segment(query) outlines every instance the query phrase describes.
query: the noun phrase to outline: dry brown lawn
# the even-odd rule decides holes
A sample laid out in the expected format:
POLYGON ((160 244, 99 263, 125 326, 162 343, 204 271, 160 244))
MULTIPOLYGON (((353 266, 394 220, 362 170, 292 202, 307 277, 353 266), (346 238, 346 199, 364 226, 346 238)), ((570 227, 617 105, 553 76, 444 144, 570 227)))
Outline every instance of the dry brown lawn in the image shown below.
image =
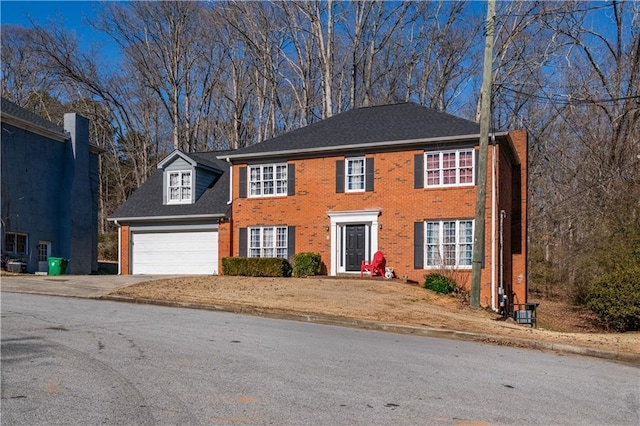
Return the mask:
POLYGON ((605 333, 594 327, 590 315, 559 301, 542 301, 538 309, 538 328, 534 329, 517 324, 510 319, 504 320, 492 311, 469 308, 465 301, 459 298, 437 294, 414 284, 408 284, 397 280, 337 279, 324 277, 304 278, 263 278, 220 276, 196 276, 147 282, 117 290, 112 295, 154 300, 224 306, 275 313, 306 314, 359 320, 394 325, 407 325, 482 334, 490 341, 492 337, 570 345, 600 350, 631 354, 640 354, 640 333, 605 333))

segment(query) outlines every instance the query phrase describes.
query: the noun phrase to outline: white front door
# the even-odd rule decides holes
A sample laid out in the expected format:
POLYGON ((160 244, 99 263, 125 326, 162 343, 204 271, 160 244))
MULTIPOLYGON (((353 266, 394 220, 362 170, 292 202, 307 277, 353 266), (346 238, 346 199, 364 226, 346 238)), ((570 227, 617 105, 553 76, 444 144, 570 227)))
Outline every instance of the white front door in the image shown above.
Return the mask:
POLYGON ((39 241, 38 246, 38 272, 48 272, 48 259, 51 255, 51 241, 39 241))

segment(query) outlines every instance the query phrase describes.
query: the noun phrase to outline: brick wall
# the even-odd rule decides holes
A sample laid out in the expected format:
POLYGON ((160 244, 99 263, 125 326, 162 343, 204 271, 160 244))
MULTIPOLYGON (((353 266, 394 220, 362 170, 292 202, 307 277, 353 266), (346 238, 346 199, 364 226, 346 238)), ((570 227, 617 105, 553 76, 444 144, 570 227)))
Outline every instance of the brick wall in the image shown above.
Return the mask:
POLYGON ((130 264, 130 253, 131 243, 130 245, 131 238, 130 229, 129 225, 120 225, 120 275, 131 275, 130 264))
POLYGON ((521 220, 512 223, 512 231, 516 243, 511 255, 511 278, 514 294, 513 303, 527 303, 527 255, 528 183, 528 151, 527 153, 528 137, 527 132, 523 130, 510 132, 510 137, 511 141, 520 161, 519 170, 519 178, 514 179, 513 191, 512 196, 513 204, 519 204, 520 209, 515 208, 512 216, 521 220))
MULTIPOLYGON (((295 160, 295 196, 259 198, 239 198, 239 168, 247 165, 234 165, 233 236, 233 254, 238 256, 238 228, 262 225, 280 225, 295 226, 296 252, 311 251, 320 252, 327 271, 331 270, 330 219, 327 212, 340 212, 358 210, 380 210, 378 235, 378 248, 384 252, 388 266, 393 267, 397 276, 407 275, 411 279, 422 283, 427 269, 414 269, 413 248, 413 223, 427 220, 474 219, 476 186, 465 187, 414 189, 414 156, 423 150, 368 154, 365 157, 374 159, 374 192, 336 193, 335 172, 336 160, 344 160, 344 156, 295 160)), ((488 167, 488 176, 485 244, 485 258, 481 284, 481 304, 489 307, 491 303, 491 190, 491 167, 488 167)), ((502 185, 511 188, 510 165, 506 160, 499 163, 503 173, 502 185)), ((470 288, 470 270, 455 271, 455 277, 459 283, 470 288)), ((510 202, 500 207, 510 210, 511 192, 503 194, 510 202)), ((515 277, 523 268, 519 266, 512 270, 515 277)), ((489 165, 492 160, 492 153, 490 148, 489 165)))
POLYGON ((219 223, 218 234, 218 274, 223 276, 222 258, 229 257, 233 256, 233 248, 232 239, 233 235, 232 228, 232 221, 225 221, 219 223))

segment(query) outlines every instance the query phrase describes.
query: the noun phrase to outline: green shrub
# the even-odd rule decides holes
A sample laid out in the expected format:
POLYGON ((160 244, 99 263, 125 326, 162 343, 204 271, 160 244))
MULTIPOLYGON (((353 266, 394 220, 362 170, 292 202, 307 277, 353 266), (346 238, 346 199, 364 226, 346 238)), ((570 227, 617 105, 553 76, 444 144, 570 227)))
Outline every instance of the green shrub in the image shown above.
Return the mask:
POLYGON ((587 305, 597 316, 601 325, 608 329, 619 331, 640 331, 640 266, 631 266, 603 276, 594 281, 588 292, 587 305))
POLYGON ((293 256, 293 276, 298 277, 304 277, 318 275, 320 274, 322 266, 321 257, 319 253, 309 252, 301 252, 303 253, 298 253, 293 256))
POLYGON ((233 257, 222 258, 222 267, 224 275, 244 276, 263 277, 286 277, 291 276, 292 269, 290 264, 287 259, 279 258, 255 258, 233 257))
POLYGON ((449 294, 455 291, 457 286, 455 282, 451 279, 439 273, 433 273, 425 275, 425 279, 424 288, 429 289, 436 292, 444 294, 449 294))

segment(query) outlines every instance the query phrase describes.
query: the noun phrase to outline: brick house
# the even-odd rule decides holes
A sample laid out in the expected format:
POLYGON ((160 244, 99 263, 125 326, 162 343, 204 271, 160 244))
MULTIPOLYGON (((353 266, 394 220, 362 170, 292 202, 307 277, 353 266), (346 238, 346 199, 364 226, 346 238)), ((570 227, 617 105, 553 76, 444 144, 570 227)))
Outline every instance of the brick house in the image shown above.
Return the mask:
MULTIPOLYGON (((476 190, 479 124, 411 103, 354 109, 246 148, 219 154, 216 158, 229 164, 227 209, 223 220, 217 221, 218 259, 230 256, 288 257, 299 252, 319 252, 327 275, 360 274, 361 262, 380 250, 397 276, 423 283, 425 274, 431 271, 445 271, 468 289, 470 284, 476 190)), ((526 303, 526 270, 527 135, 525 131, 496 132, 489 145, 484 253, 480 305, 497 309, 501 287, 511 303, 526 303)))

